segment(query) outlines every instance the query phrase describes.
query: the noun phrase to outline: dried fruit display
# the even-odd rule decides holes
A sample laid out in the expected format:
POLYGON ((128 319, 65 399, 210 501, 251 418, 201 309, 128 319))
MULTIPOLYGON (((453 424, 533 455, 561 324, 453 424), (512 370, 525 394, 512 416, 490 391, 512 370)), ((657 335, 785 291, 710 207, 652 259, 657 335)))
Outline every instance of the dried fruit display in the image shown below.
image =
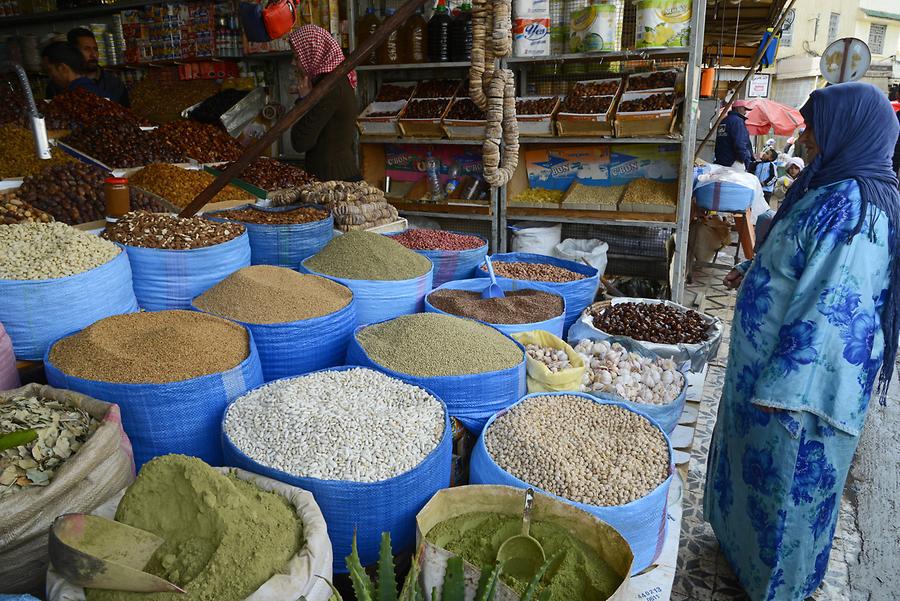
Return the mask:
POLYGON ((638 303, 629 302, 615 304, 591 310, 595 327, 609 334, 627 336, 637 340, 663 344, 695 344, 703 342, 709 338, 707 325, 699 313, 691 310, 683 310, 661 303, 638 303))
POLYGON ((527 115, 547 115, 551 113, 557 100, 554 96, 550 98, 528 99, 518 99, 516 103, 516 112, 518 116, 527 115))
POLYGON ((376 95, 375 102, 392 102, 405 100, 409 99, 413 91, 414 85, 407 85, 383 84, 376 95))
POLYGON ((82 88, 78 88, 55 96, 49 104, 41 108, 50 129, 68 129, 81 125, 97 125, 102 124, 109 120, 140 126, 151 125, 147 121, 139 117, 128 109, 117 103, 100 97, 82 88))
POLYGON ((70 146, 89 155, 110 167, 117 168, 126 168, 142 166, 155 162, 184 162, 187 158, 182 152, 158 139, 150 132, 142 130, 135 124, 108 118, 90 125, 80 126, 62 140, 70 146))
POLYGON ((628 80, 627 89, 631 91, 652 90, 657 89, 674 88, 678 74, 674 71, 656 71, 656 72, 636 74, 630 75, 628 80))
POLYGON ((181 119, 181 113, 189 107, 218 92, 219 86, 214 80, 198 80, 158 81, 147 76, 131 88, 129 93, 131 100, 131 110, 138 116, 154 123, 161 124, 181 119))
POLYGON ((402 109, 398 109, 391 111, 378 111, 370 113, 364 116, 367 118, 388 117, 397 117, 402 109))
POLYGON ((181 120, 168 123, 151 132, 153 137, 169 145, 188 157, 204 163, 210 163, 230 161, 236 161, 242 155, 242 148, 239 142, 220 129, 211 125, 190 121, 181 120))
POLYGON ((614 98, 613 96, 602 96, 578 97, 568 96, 563 102, 560 109, 560 113, 589 114, 603 114, 608 111, 614 98))
POLYGON ((53 217, 47 213, 35 208, 21 200, 15 191, 0 193, 0 224, 4 225, 8 225, 20 223, 48 223, 54 221, 53 217))
POLYGON ((215 222, 199 217, 180 218, 174 215, 149 213, 142 211, 132 211, 123 216, 114 224, 109 225, 102 234, 104 238, 122 244, 148 248, 183 250, 207 247, 226 242, 243 234, 245 229, 242 224, 230 222, 215 222))
POLYGON ((414 98, 420 99, 437 98, 446 98, 454 96, 460 84, 460 80, 427 80, 419 83, 415 91, 414 98))
MULTIPOLYGON (((160 163, 153 163, 134 173, 129 179, 130 184, 151 192, 179 207, 185 207, 216 178, 205 171, 194 169, 184 169, 175 165, 160 163)), ((228 185, 217 193, 210 202, 239 201, 256 201, 255 197, 248 192, 232 185, 228 185)))
POLYGON ((309 207, 303 207, 292 210, 280 211, 269 211, 252 207, 248 208, 220 211, 210 216, 233 221, 246 223, 271 225, 280 224, 299 224, 320 221, 328 217, 329 212, 309 207))
POLYGON ((28 129, 12 124, 0 125, 0 178, 9 178, 22 177, 36 173, 45 167, 74 160, 68 154, 56 147, 51 148, 51 159, 46 160, 37 158, 32 132, 28 129))
POLYGON ((436 119, 441 117, 449 102, 449 99, 423 99, 413 100, 408 103, 402 118, 407 119, 436 119))
MULTIPOLYGON (((274 159, 266 158, 258 158, 237 177, 242 180, 267 191, 280 190, 304 185, 318 180, 298 167, 284 163, 274 159)), ((221 170, 227 169, 231 164, 220 167, 221 170)))
POLYGON ((576 82, 568 95, 574 97, 597 96, 613 96, 617 93, 621 83, 621 79, 615 79, 611 80, 606 80, 591 82, 576 82))
POLYGON ((455 101, 446 114, 445 119, 456 120, 462 120, 481 121, 485 120, 485 113, 469 98, 462 98, 455 101))
POLYGON ((619 104, 618 113, 652 111, 658 111, 671 109, 674 105, 675 97, 675 93, 654 93, 645 98, 640 98, 624 100, 619 104))

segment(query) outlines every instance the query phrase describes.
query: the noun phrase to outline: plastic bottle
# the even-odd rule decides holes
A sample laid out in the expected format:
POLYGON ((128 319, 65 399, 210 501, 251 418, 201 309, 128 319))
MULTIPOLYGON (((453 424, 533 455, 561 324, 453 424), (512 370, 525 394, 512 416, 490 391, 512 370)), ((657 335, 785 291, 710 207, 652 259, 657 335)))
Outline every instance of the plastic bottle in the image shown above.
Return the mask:
MULTIPOLYGON (((379 64, 398 64, 404 62, 401 53, 400 31, 396 30, 389 35, 385 42, 377 50, 379 64)), ((385 20, 397 11, 392 8, 387 8, 385 12, 385 20)))
POLYGON ((444 192, 440 182, 438 173, 439 165, 438 159, 428 152, 425 163, 426 169, 426 175, 429 186, 429 200, 432 202, 439 202, 445 198, 444 192))
MULTIPOLYGON (((381 22, 376 13, 374 7, 371 6, 366 9, 365 15, 357 22, 356 39, 357 48, 369 37, 373 34, 376 29, 380 26, 381 22)), ((374 50, 363 62, 363 64, 377 64, 377 55, 374 50)))
POLYGON ((444 0, 438 0, 438 3, 432 16, 428 24, 428 46, 429 50, 428 55, 431 62, 450 62, 450 32, 451 18, 447 7, 444 0))
POLYGON ((450 26, 450 61, 469 61, 471 58, 471 50, 473 42, 472 9, 471 4, 464 2, 460 11, 453 21, 450 26))
POLYGON ((428 34, 428 23, 425 19, 420 8, 413 16, 409 18, 402 28, 401 41, 401 48, 408 53, 404 60, 410 63, 422 63, 427 62, 429 57, 428 34))

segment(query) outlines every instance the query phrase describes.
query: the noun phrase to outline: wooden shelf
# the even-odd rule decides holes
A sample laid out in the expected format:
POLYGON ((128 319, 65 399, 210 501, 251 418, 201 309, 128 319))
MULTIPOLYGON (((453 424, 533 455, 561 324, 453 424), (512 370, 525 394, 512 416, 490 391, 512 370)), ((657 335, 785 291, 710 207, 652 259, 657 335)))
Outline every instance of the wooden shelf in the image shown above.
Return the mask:
POLYGON ((434 138, 393 137, 383 136, 360 136, 359 140, 360 144, 402 144, 411 145, 415 144, 430 145, 483 145, 483 140, 456 139, 434 138))
POLYGON ((435 203, 409 202, 404 201, 387 199, 400 212, 408 214, 415 214, 441 216, 478 218, 479 216, 490 220, 490 207, 486 205, 470 205, 435 203))
POLYGON ((82 18, 112 14, 124 10, 169 3, 171 0, 124 0, 119 3, 42 12, 33 14, 0 18, 0 28, 40 23, 46 23, 76 20, 82 18))
POLYGON ((675 214, 644 213, 632 212, 584 210, 570 209, 551 209, 541 208, 507 207, 507 219, 517 219, 527 221, 548 221, 566 223, 587 223, 601 225, 616 225, 650 227, 655 227, 671 229, 676 227, 675 214))
POLYGON ((418 63, 396 64, 374 65, 360 65, 355 70, 364 72, 369 71, 415 70, 416 69, 434 69, 467 68, 471 65, 469 61, 460 61, 456 62, 440 62, 418 63))
POLYGON ((583 62, 588 62, 599 59, 605 61, 628 60, 647 60, 660 57, 666 58, 682 56, 686 58, 689 56, 689 48, 659 48, 655 49, 634 49, 618 51, 568 54, 543 56, 517 57, 508 57, 503 60, 510 64, 547 63, 583 62))

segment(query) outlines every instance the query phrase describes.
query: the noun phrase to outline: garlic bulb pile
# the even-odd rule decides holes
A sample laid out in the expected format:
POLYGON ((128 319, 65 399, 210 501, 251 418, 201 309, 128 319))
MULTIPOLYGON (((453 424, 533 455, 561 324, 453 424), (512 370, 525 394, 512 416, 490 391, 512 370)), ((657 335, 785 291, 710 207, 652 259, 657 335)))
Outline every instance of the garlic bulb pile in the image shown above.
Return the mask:
POLYGON ((545 364, 551 372, 556 373, 564 369, 572 367, 569 357, 565 350, 542 346, 537 344, 528 344, 525 348, 529 357, 545 364))
POLYGON ((604 341, 595 342, 583 338, 575 347, 575 351, 583 356, 587 367, 582 383, 582 390, 586 392, 604 392, 614 394, 628 401, 647 404, 664 405, 674 401, 681 393, 685 385, 684 375, 677 369, 675 362, 671 359, 653 359, 633 352, 629 352, 621 344, 604 341))

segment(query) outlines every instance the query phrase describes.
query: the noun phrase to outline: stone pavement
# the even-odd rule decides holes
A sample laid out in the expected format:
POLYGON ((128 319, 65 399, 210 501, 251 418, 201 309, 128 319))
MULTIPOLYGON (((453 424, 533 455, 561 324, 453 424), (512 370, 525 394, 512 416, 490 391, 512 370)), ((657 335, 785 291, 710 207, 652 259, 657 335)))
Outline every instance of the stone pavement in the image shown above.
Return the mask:
MULTIPOLYGON (((887 601, 900 599, 900 448, 900 386, 895 375, 889 393, 887 407, 882 407, 873 400, 841 504, 841 514, 825 580, 813 596, 814 601, 887 601)), ((720 280, 728 272, 726 267, 704 266, 696 270, 694 283, 688 286, 687 301, 696 300, 696 308, 726 321, 725 335, 717 359, 710 366, 697 426, 684 496, 684 508, 678 565, 671 600, 676 601, 744 601, 748 599, 719 549, 711 527, 702 518, 702 504, 707 455, 724 378, 735 295, 723 287, 720 280)), ((720 263, 731 263, 730 257, 720 257, 720 263)))

